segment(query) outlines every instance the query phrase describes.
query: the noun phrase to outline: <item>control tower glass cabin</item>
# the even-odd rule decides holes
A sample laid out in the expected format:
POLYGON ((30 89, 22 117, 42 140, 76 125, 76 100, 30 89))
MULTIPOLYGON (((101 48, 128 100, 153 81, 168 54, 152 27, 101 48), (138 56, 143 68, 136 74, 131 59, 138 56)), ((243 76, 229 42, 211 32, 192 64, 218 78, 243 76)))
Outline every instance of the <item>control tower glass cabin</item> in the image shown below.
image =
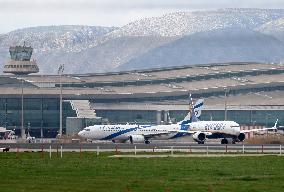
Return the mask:
POLYGON ((31 60, 33 49, 32 47, 27 47, 24 45, 25 46, 20 46, 10 47, 10 49, 9 50, 11 59, 5 64, 3 72, 6 73, 11 73, 17 75, 27 75, 31 73, 35 73, 39 72, 39 69, 35 60, 31 60))

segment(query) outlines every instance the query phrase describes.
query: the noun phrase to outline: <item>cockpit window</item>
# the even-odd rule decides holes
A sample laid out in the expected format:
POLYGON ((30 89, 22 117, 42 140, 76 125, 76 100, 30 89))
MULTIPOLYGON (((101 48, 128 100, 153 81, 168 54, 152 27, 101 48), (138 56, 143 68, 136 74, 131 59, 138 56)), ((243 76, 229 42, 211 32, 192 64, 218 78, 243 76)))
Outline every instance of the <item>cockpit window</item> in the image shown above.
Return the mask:
POLYGON ((90 129, 83 129, 86 131, 90 131, 90 129))

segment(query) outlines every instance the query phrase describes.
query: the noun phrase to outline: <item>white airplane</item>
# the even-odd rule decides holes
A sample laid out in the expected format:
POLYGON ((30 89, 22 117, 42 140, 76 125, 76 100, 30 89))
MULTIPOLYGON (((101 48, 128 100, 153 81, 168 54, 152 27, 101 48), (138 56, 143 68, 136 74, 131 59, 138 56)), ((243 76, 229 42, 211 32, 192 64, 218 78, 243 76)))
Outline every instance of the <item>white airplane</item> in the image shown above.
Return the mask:
POLYGON ((191 122, 189 125, 189 129, 187 130, 182 130, 178 132, 183 133, 193 134, 193 138, 196 142, 200 144, 204 144, 205 140, 208 139, 221 139, 221 144, 234 144, 237 142, 242 142, 244 141, 246 137, 245 133, 251 132, 255 132, 271 130, 277 130, 276 125, 277 127, 278 118, 274 126, 275 127, 258 129, 246 130, 241 130, 239 124, 233 121, 201 121, 191 122))
MULTIPOLYGON (((119 142, 123 143, 129 140, 132 144, 135 143, 142 143, 149 144, 151 140, 155 139, 162 140, 173 139, 190 135, 185 132, 179 132, 182 130, 187 131, 191 120, 191 116, 192 115, 188 114, 183 121, 176 123, 178 124, 162 125, 138 125, 136 124, 132 125, 128 124, 124 125, 95 125, 87 127, 78 133, 78 135, 85 139, 94 140, 110 140, 114 142, 119 142)), ((203 105, 203 100, 200 98, 192 108, 195 113, 195 117, 199 117, 201 114, 201 109, 203 105)))
POLYGON ((111 140, 114 142, 125 142, 129 140, 132 144, 135 143, 144 143, 149 144, 151 139, 157 139, 162 140, 173 139, 177 138, 191 135, 195 142, 203 145, 206 139, 221 139, 221 144, 233 144, 237 142, 241 142, 245 140, 245 133, 250 132, 256 132, 266 130, 276 130, 277 120, 273 128, 267 128, 247 130, 241 130, 239 124, 233 121, 199 121, 198 116, 199 118, 201 114, 201 110, 203 106, 203 100, 198 100, 195 105, 192 104, 192 100, 190 95, 190 111, 183 121, 176 123, 178 124, 164 125, 98 125, 90 126, 85 128, 77 134, 84 138, 92 140, 111 140), (195 113, 191 113, 192 110, 195 113))
MULTIPOLYGON (((179 133, 183 133, 192 134, 193 139, 198 143, 200 144, 204 144, 205 140, 208 139, 221 139, 221 144, 234 144, 237 142, 242 142, 244 141, 246 136, 245 133, 251 132, 255 132, 271 130, 277 130, 277 126, 278 118, 276 121, 274 127, 248 130, 242 130, 240 129, 240 125, 234 121, 199 121, 198 117, 194 119, 195 113, 193 113, 193 117, 190 123, 189 124, 188 130, 180 130, 179 133)), ((199 111, 200 111, 201 114, 201 108, 199 111)), ((192 99, 191 102, 192 104, 192 99)))
POLYGON ((0 127, 0 138, 2 138, 6 140, 7 139, 17 139, 17 136, 16 136, 14 131, 12 130, 7 130, 6 128, 2 127, 0 127))

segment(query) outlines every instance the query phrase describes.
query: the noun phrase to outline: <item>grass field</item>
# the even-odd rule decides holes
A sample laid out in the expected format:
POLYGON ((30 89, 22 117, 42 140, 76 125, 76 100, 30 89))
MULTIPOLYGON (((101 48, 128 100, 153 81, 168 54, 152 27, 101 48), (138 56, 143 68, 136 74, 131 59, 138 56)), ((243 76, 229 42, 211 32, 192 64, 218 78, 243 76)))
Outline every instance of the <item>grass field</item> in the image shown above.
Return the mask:
POLYGON ((284 157, 276 156, 246 157, 192 157, 176 158, 172 157, 162 158, 111 158, 105 153, 98 157, 93 153, 64 153, 63 159, 57 158, 55 154, 51 160, 46 152, 43 159, 40 153, 22 153, 20 156, 15 153, 0 153, 0 191, 5 192, 26 191, 31 192, 35 191, 39 192, 72 191, 123 191, 128 192, 133 191, 196 191, 200 192, 223 191, 234 191, 238 192, 247 191, 284 191, 284 157))

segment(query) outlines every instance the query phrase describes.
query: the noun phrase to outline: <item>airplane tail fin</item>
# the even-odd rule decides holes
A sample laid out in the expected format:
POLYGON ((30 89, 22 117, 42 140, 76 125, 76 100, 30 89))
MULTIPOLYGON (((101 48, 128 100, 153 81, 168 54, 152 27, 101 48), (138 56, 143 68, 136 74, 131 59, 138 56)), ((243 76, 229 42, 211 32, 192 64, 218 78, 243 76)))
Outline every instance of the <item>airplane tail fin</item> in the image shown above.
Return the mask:
POLYGON ((273 128, 277 129, 278 118, 275 123, 273 128))
POLYGON ((194 111, 196 117, 199 118, 201 116, 201 112, 204 104, 204 99, 199 99, 195 104, 193 107, 194 111))
POLYGON ((193 103, 192 98, 190 93, 189 98, 189 112, 186 117, 185 117, 183 121, 179 122, 182 124, 187 124, 193 122, 199 121, 199 119, 198 119, 201 115, 201 110, 203 107, 204 101, 203 99, 199 99, 193 106, 193 103))

